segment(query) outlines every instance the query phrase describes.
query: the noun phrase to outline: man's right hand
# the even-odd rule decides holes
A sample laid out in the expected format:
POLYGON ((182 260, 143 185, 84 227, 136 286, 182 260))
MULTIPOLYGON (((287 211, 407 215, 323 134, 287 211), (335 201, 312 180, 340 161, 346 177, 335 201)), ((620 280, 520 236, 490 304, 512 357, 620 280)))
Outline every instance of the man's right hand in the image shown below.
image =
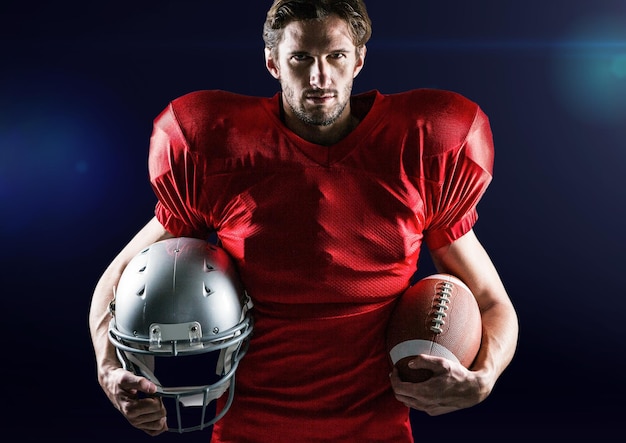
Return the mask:
POLYGON ((161 399, 153 395, 157 389, 156 385, 145 378, 141 377, 121 368, 113 368, 102 379, 101 385, 109 399, 113 404, 133 426, 152 436, 159 435, 167 430, 166 411, 161 399))

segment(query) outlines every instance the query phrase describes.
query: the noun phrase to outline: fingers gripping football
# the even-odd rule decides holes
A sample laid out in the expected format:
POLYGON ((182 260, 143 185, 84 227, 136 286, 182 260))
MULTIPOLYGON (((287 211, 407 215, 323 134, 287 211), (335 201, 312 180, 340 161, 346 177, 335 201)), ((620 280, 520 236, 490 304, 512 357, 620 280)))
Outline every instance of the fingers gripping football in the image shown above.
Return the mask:
POLYGON ((428 370, 432 375, 428 380, 419 383, 405 382, 400 378, 398 368, 394 368, 390 379, 396 398, 408 407, 422 411, 432 416, 440 415, 472 406, 480 402, 480 382, 477 376, 460 364, 444 358, 426 355, 418 355, 409 362, 411 369, 421 369, 428 370))

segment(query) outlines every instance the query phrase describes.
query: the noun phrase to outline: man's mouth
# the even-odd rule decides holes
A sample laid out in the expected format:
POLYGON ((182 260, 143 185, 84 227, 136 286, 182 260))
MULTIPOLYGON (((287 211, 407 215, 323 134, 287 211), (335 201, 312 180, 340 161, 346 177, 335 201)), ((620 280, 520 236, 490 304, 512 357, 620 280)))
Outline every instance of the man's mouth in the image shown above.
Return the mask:
POLYGON ((335 98, 336 96, 337 95, 333 92, 325 92, 327 91, 323 92, 309 93, 305 94, 305 99, 314 103, 319 104, 325 103, 335 98))

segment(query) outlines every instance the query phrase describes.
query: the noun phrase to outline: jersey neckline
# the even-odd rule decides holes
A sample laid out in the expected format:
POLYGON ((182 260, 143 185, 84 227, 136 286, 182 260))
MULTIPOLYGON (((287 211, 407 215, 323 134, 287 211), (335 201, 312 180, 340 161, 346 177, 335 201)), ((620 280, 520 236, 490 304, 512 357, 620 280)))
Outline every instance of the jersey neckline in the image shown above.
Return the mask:
POLYGON ((355 109, 357 114, 364 115, 355 129, 336 144, 327 146, 310 142, 302 138, 288 128, 280 118, 280 101, 281 94, 277 93, 267 101, 267 110, 277 128, 283 132, 294 147, 312 161, 322 166, 330 166, 339 162, 360 146, 364 140, 377 125, 384 113, 382 104, 384 97, 378 90, 373 90, 351 96, 353 113, 355 109))

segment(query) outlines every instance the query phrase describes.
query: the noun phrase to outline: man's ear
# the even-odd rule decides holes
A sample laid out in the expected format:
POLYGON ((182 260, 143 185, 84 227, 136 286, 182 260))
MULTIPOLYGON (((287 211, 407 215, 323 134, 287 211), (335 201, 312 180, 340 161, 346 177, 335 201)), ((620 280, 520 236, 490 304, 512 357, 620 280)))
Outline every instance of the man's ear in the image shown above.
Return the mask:
POLYGON ((265 53, 265 63, 266 67, 269 72, 274 78, 279 79, 280 77, 280 71, 277 63, 273 56, 271 49, 266 47, 264 51, 265 53))
POLYGON ((365 60, 365 58, 367 50, 365 45, 364 45, 357 49, 357 57, 353 78, 356 78, 364 66, 365 60))

